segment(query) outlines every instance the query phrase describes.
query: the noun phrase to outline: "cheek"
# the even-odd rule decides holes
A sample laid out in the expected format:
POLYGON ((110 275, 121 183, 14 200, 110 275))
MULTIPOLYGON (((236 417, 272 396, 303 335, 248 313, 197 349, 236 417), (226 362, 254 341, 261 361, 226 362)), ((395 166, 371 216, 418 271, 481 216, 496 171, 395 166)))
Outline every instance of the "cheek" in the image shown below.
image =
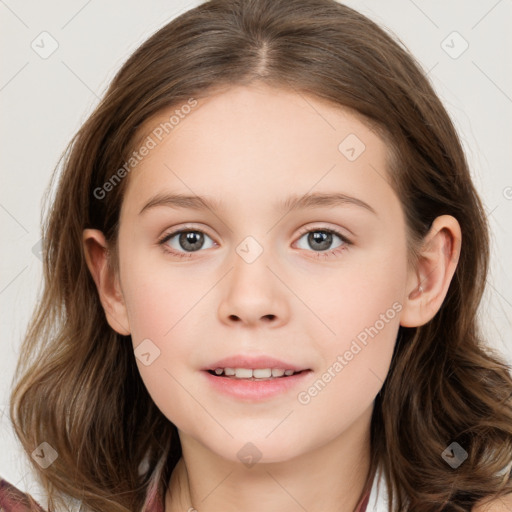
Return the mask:
MULTIPOLYGON (((405 255, 395 247, 384 248, 356 266, 351 265, 349 270, 341 269, 331 275, 329 280, 323 279, 321 287, 313 287, 309 284, 302 291, 302 296, 308 297, 308 304, 320 321, 308 322, 308 339, 314 340, 316 352, 322 355, 323 364, 321 380, 315 386, 320 390, 326 389, 321 400, 334 401, 349 407, 357 407, 357 399, 372 399, 381 387, 388 373, 400 323, 400 313, 403 307, 403 288, 406 277, 405 255)), ((306 393, 304 401, 315 398, 316 389, 312 389, 311 393, 306 393)))
POLYGON ((201 309, 200 301, 206 293, 204 276, 200 277, 175 267, 171 272, 168 265, 153 264, 149 265, 133 251, 130 258, 125 259, 121 268, 121 277, 123 293, 128 313, 132 341, 138 368, 142 379, 155 404, 174 424, 185 424, 190 413, 190 391, 196 396, 201 396, 192 389, 194 382, 190 383, 189 367, 190 353, 194 349, 193 340, 199 340, 205 334, 198 329, 197 316, 201 309))
POLYGON ((191 345, 190 340, 197 339, 198 333, 192 332, 194 306, 199 295, 194 293, 195 288, 185 285, 188 283, 176 283, 172 287, 160 278, 156 279, 152 272, 136 275, 126 291, 132 342, 140 375, 149 394, 156 405, 165 416, 176 425, 184 425, 190 421, 191 395, 197 396, 197 392, 191 389, 190 372, 187 362, 190 358, 191 345), (180 284, 183 284, 183 293, 179 293, 180 284))
POLYGON ((303 297, 313 314, 317 317, 316 326, 319 330, 316 337, 311 335, 310 339, 321 338, 328 341, 330 332, 333 347, 338 348, 348 340, 376 324, 379 331, 386 331, 389 324, 399 324, 399 317, 398 313, 402 306, 404 285, 407 277, 405 256, 399 247, 383 246, 376 251, 351 255, 346 264, 337 268, 333 267, 309 279, 293 283, 299 297, 303 297), (384 325, 380 320, 384 314, 384 325))
POLYGON ((125 260, 122 272, 123 293, 126 303, 132 336, 135 345, 143 339, 148 338, 159 340, 166 340, 170 338, 177 327, 187 324, 192 319, 187 315, 194 314, 193 309, 205 293, 205 278, 193 272, 170 265, 162 257, 155 261, 149 261, 141 255, 133 254, 130 259, 125 260))
MULTIPOLYGON (((311 430, 311 439, 324 440, 333 438, 348 427, 372 405, 386 378, 390 365, 398 331, 401 306, 398 293, 391 288, 372 286, 372 291, 357 286, 351 291, 359 293, 338 293, 338 300, 331 300, 321 312, 325 321, 335 334, 330 333, 317 323, 317 327, 324 331, 324 335, 310 338, 315 339, 316 351, 322 355, 323 365, 299 391, 296 396, 297 412, 295 419, 307 422, 311 430)), ((291 423, 298 437, 301 427, 301 421, 291 423)))

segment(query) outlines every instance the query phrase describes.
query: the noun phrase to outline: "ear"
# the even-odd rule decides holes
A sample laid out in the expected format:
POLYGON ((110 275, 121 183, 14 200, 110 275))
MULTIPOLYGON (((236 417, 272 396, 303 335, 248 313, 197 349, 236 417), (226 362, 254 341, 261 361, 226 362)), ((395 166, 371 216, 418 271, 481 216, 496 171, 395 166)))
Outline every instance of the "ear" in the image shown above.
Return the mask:
POLYGON ((476 503, 471 512, 508 512, 512 510, 512 494, 508 494, 502 497, 494 499, 491 501, 486 500, 483 499, 476 503))
POLYGON ((127 311, 118 277, 109 262, 109 249, 102 232, 95 229, 85 229, 83 232, 83 244, 86 261, 90 272, 96 285, 101 303, 105 312, 106 317, 109 324, 115 331, 122 335, 129 335, 130 333, 127 311))
POLYGON ((427 323, 434 317, 440 308, 448 291, 449 286, 456 269, 460 254, 462 233, 458 222, 453 216, 443 215, 436 218, 426 236, 420 252, 419 260, 416 268, 410 270, 407 282, 406 292, 408 295, 404 302, 404 306, 401 313, 400 324, 405 327, 418 327, 427 323))

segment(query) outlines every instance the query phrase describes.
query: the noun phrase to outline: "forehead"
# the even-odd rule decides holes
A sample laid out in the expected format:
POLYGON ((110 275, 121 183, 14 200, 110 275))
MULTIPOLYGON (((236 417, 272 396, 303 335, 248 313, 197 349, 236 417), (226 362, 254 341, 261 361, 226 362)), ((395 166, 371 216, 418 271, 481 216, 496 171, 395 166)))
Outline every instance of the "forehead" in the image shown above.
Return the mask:
POLYGON ((168 108, 146 122, 139 131, 138 145, 151 138, 154 146, 131 173, 125 201, 141 207, 142 200, 163 189, 176 191, 180 193, 238 200, 240 204, 271 202, 294 193, 335 190, 357 195, 363 200, 393 194, 387 179, 387 144, 362 117, 343 107, 304 93, 257 84, 248 86, 235 86, 216 91, 196 100, 193 108, 184 108, 185 103, 168 108))

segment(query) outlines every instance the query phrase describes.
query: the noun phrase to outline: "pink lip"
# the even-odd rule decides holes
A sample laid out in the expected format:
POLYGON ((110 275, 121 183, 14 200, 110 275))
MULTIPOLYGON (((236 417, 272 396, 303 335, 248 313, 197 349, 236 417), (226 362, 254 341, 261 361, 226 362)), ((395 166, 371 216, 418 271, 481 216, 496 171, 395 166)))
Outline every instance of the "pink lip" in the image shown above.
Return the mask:
POLYGON ((258 356, 256 357, 252 356, 236 355, 219 360, 201 369, 206 370, 214 370, 217 368, 238 368, 259 369, 274 368, 287 370, 300 371, 308 369, 309 368, 303 367, 268 356, 258 356))
MULTIPOLYGON (((304 387, 304 381, 311 372, 311 370, 306 370, 290 376, 258 381, 254 380, 237 379, 232 377, 221 376, 217 376, 205 371, 200 372, 206 377, 207 381, 215 390, 240 400, 251 402, 255 402, 267 399, 286 392, 297 386, 301 383, 304 387)), ((281 363, 275 366, 271 365, 263 366, 267 368, 271 367, 293 369, 286 366, 282 367, 281 363)), ((241 365, 235 367, 250 368, 255 366, 247 366, 241 365)), ((220 365, 216 367, 226 367, 220 365)))

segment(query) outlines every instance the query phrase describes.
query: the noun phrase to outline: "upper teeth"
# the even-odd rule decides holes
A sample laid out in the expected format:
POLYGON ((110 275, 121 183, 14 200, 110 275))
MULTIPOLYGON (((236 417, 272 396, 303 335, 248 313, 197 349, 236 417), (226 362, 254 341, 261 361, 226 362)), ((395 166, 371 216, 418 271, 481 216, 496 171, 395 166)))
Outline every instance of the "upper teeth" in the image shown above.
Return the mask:
POLYGON ((215 371, 216 375, 220 375, 223 373, 227 376, 233 376, 237 378, 261 378, 280 377, 284 375, 289 376, 293 375, 295 373, 294 370, 288 370, 272 368, 258 369, 234 368, 217 368, 213 371, 215 371))

